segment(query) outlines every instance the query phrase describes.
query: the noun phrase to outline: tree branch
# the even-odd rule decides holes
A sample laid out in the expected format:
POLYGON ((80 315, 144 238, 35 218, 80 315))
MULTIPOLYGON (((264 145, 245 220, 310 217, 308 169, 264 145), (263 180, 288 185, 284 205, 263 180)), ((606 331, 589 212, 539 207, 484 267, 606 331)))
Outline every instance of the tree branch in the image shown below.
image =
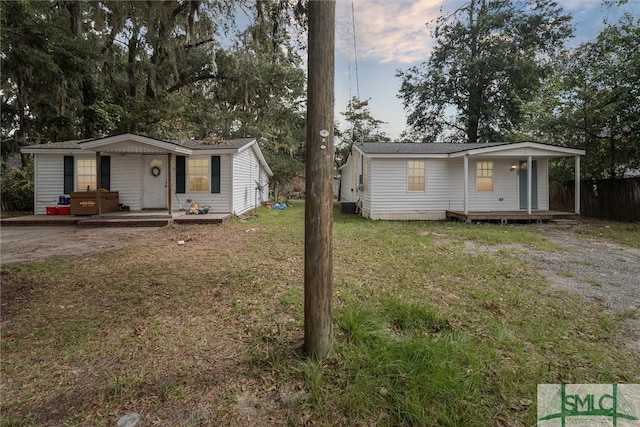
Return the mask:
POLYGON ((187 77, 182 79, 166 90, 170 93, 177 91, 183 87, 200 81, 218 79, 225 79, 219 75, 213 74, 207 74, 205 75, 196 75, 187 77))

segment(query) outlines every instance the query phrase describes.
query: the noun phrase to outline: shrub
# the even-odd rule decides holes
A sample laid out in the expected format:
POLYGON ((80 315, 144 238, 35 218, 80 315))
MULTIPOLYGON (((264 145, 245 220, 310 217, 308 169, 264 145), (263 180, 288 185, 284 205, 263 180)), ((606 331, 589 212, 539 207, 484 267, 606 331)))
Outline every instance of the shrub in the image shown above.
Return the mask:
POLYGON ((3 212, 12 211, 33 211, 34 207, 34 202, 33 198, 34 192, 34 182, 33 165, 31 164, 25 169, 20 169, 14 168, 3 174, 0 184, 1 198, 1 206, 3 212))

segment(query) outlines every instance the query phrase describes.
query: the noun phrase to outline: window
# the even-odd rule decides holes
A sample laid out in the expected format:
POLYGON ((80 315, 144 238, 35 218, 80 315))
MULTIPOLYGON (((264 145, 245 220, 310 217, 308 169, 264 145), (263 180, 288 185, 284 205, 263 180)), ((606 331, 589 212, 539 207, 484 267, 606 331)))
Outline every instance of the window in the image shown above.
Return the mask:
POLYGON ((203 159, 188 159, 187 169, 188 173, 188 190, 196 192, 199 191, 209 191, 209 183, 210 179, 209 168, 209 161, 208 157, 203 159))
POLYGON ((493 162, 476 162, 476 191, 493 191, 493 162))
POLYGON ((77 159, 77 191, 96 191, 96 163, 95 159, 77 159))
POLYGON ((408 173, 408 191, 425 191, 426 175, 426 162, 423 160, 418 160, 416 161, 408 161, 407 165, 408 173))

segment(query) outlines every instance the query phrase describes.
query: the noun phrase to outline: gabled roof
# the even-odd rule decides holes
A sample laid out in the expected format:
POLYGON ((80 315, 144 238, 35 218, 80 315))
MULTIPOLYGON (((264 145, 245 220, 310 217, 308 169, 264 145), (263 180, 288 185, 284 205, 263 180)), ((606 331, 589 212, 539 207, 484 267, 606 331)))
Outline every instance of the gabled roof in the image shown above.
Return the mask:
POLYGON ((491 146, 503 145, 500 143, 480 144, 446 143, 422 143, 386 142, 378 143, 366 143, 354 144, 359 150, 365 154, 449 154, 476 148, 491 146))
POLYGON ((553 157, 577 155, 585 155, 584 150, 528 141, 512 143, 505 142, 487 143, 413 143, 392 142, 388 143, 364 143, 354 144, 352 147, 368 157, 434 157, 445 158, 469 155, 474 156, 496 154, 510 154, 516 156, 528 155, 553 157))
POLYGON ((208 153, 223 154, 232 154, 239 153, 251 147, 269 176, 273 175, 257 143, 255 138, 247 138, 224 140, 215 143, 211 143, 201 140, 184 139, 171 141, 152 138, 132 133, 125 133, 106 137, 93 139, 75 140, 35 145, 22 148, 21 152, 30 154, 41 153, 80 153, 84 151, 102 152, 106 154, 110 153, 129 154, 163 154, 170 153, 178 155, 191 155, 195 152, 202 154, 208 153))
POLYGON ((74 140, 41 144, 25 147, 21 151, 25 153, 48 152, 76 150, 84 150, 125 153, 169 153, 190 155, 195 151, 205 150, 236 152, 253 143, 256 139, 250 138, 224 140, 217 144, 210 144, 200 140, 185 139, 181 140, 164 140, 152 138, 132 133, 125 133, 101 138, 74 140), (131 143, 135 144, 139 147, 134 150, 131 143))

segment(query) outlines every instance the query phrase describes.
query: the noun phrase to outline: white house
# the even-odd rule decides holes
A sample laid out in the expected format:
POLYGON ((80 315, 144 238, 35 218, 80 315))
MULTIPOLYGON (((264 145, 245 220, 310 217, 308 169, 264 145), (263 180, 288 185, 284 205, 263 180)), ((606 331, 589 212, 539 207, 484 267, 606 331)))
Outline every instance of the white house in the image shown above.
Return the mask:
POLYGON ((60 197, 83 192, 95 195, 96 187, 117 194, 119 204, 128 206, 131 211, 140 211, 150 209, 172 211, 188 209, 192 203, 210 207, 210 212, 240 214, 249 211, 268 199, 268 181, 272 173, 255 139, 220 140, 213 143, 193 140, 167 141, 127 133, 98 139, 67 141, 23 147, 22 152, 32 154, 34 158, 34 214, 45 214, 47 206, 58 204, 60 197))
MULTIPOLYGON (((584 150, 550 145, 533 142, 493 143, 471 144, 447 143, 366 143, 354 144, 346 164, 340 168, 341 176, 340 201, 357 204, 360 213, 367 218, 391 220, 439 220, 458 214, 467 219, 471 213, 485 213, 483 219, 492 219, 487 214, 491 212, 534 215, 549 211, 549 160, 558 157, 573 157, 575 161, 576 194, 575 214, 579 214, 580 156, 586 154, 584 150)), ((498 220, 507 216, 494 215, 498 220)))

